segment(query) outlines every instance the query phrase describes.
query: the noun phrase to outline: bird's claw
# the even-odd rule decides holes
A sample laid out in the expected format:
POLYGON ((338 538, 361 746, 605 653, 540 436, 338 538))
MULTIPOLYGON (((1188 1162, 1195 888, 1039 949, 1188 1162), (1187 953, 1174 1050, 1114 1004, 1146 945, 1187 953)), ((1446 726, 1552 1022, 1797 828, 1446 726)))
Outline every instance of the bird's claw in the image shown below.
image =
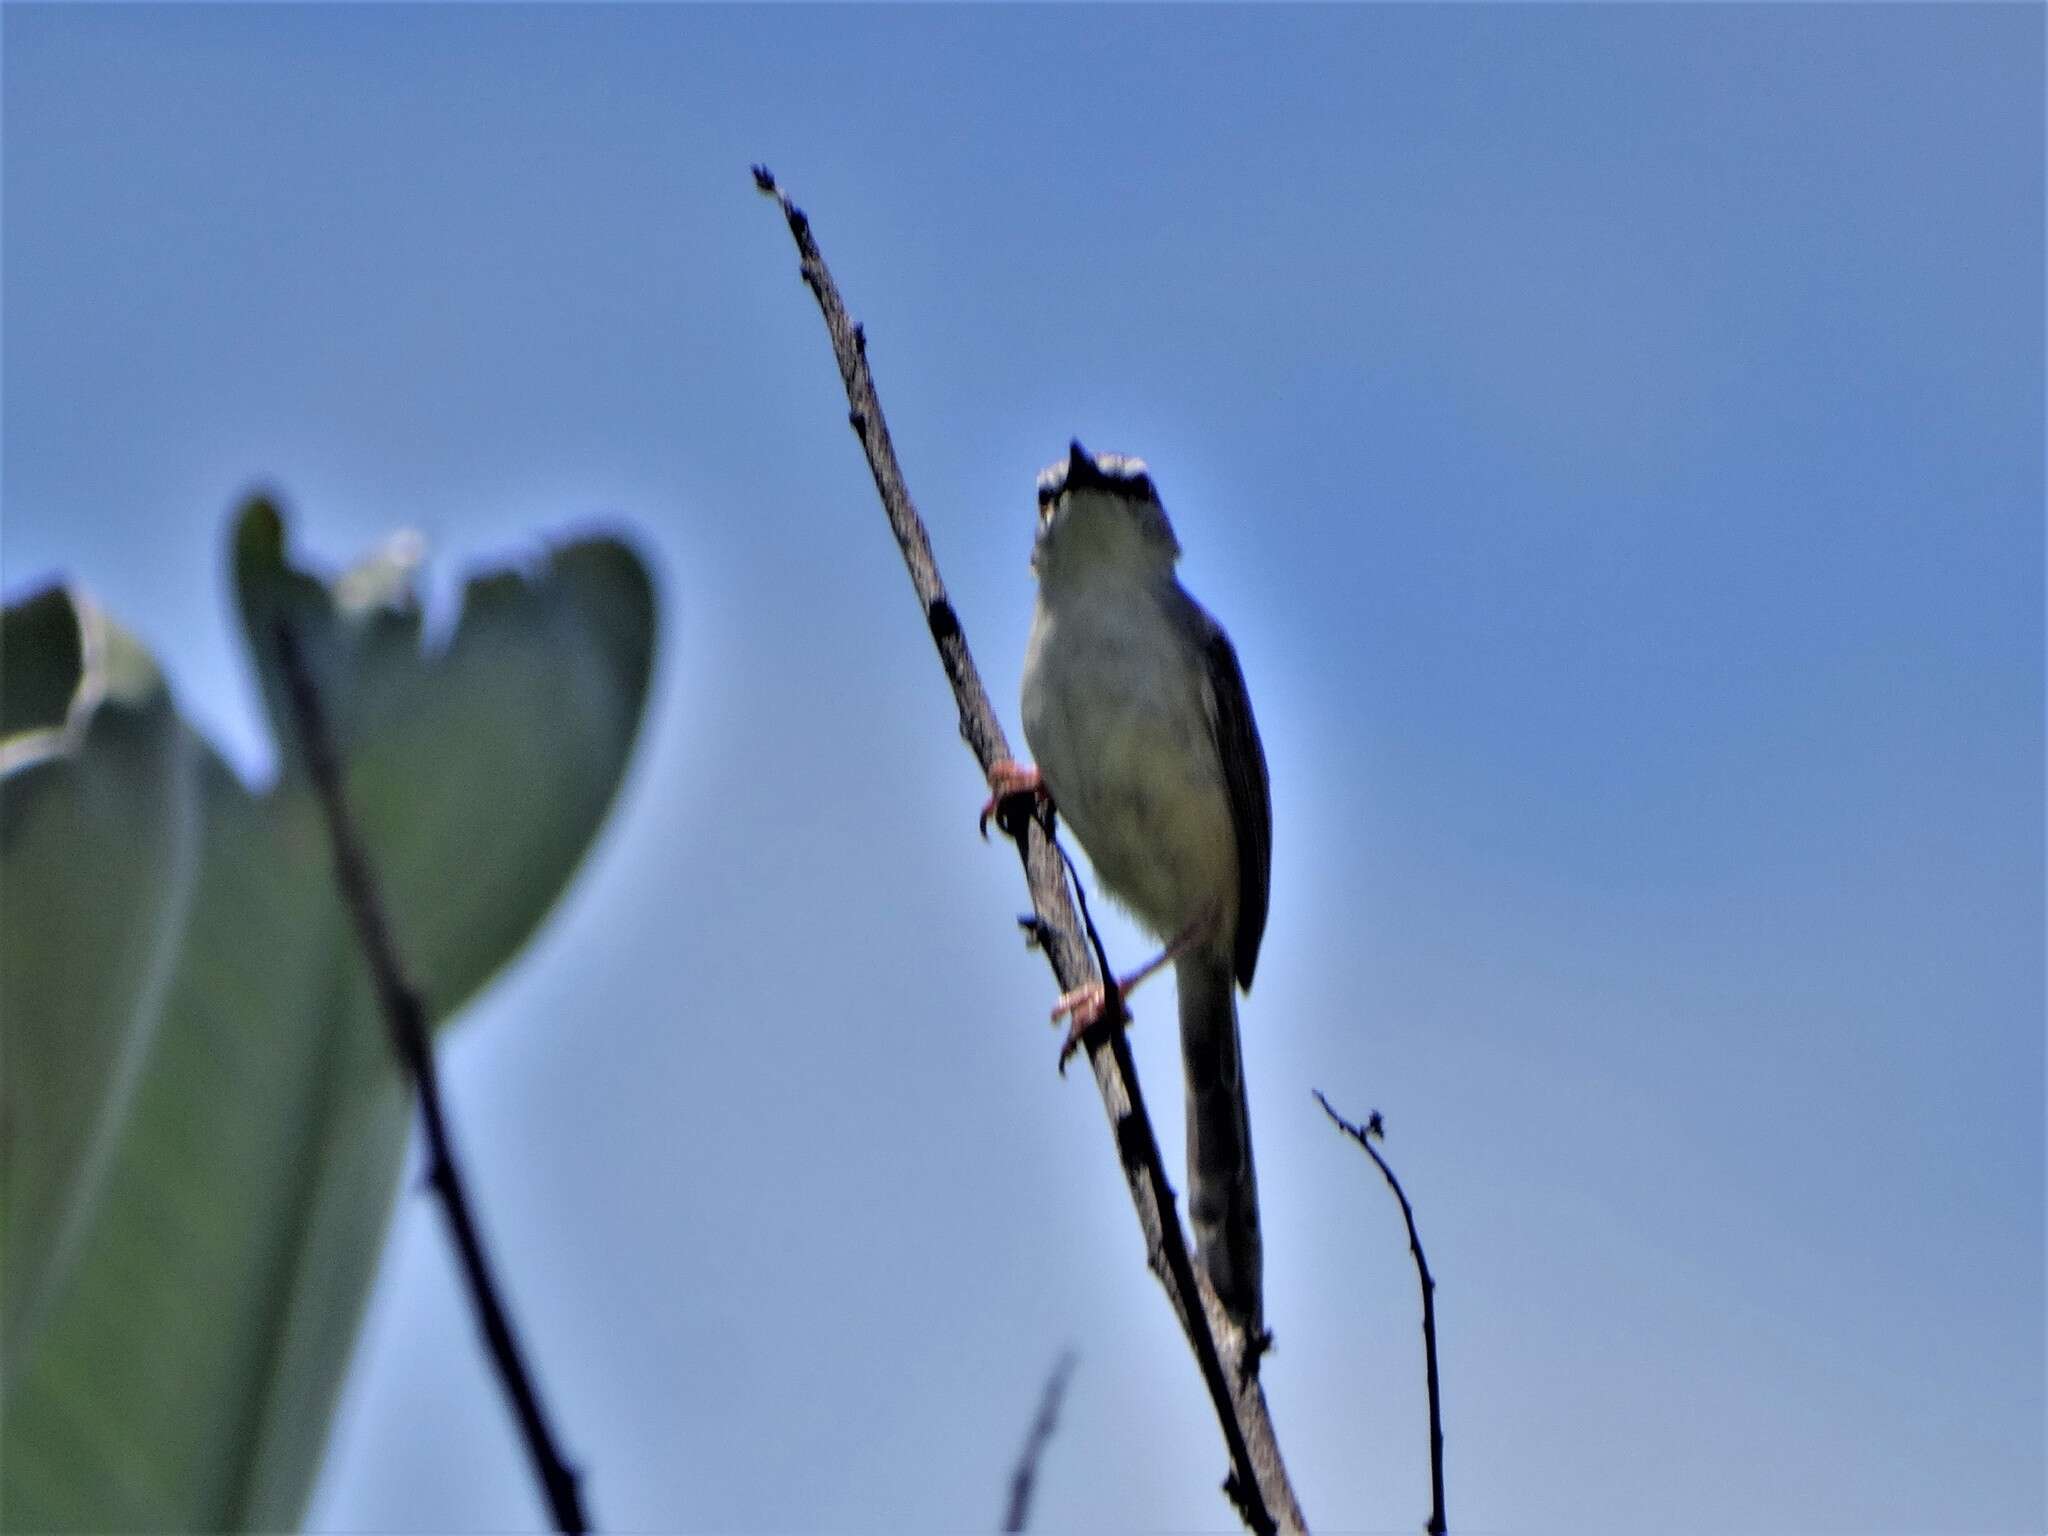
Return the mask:
POLYGON ((991 795, 980 810, 977 824, 980 835, 986 840, 988 824, 992 817, 1006 826, 1009 818, 1004 814, 1009 803, 1019 797, 1028 797, 1032 803, 1049 798, 1039 771, 1034 767, 1025 766, 1006 759, 994 764, 989 773, 991 795))
POLYGON ((1060 1050, 1058 1061, 1059 1073, 1063 1075, 1068 1062, 1080 1048, 1087 1033, 1104 1022, 1121 1022, 1127 1019, 1120 988, 1114 994, 1100 981, 1087 983, 1062 995, 1052 1011, 1051 1018, 1055 1022, 1066 1016, 1069 1021, 1069 1030, 1060 1050))

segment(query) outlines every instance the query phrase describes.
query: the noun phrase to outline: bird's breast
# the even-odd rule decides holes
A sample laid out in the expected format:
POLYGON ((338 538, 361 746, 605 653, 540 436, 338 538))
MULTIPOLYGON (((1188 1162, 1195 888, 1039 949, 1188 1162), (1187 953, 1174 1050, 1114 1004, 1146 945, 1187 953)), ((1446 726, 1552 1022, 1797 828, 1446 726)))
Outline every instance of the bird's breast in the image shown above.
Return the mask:
POLYGON ((1119 589, 1069 595, 1068 601, 1041 601, 1024 667, 1023 714, 1026 738, 1056 805, 1110 892, 1160 937, 1170 937, 1210 909, 1230 928, 1236 901, 1236 849, 1228 798, 1206 694, 1199 642, 1157 593, 1119 589))

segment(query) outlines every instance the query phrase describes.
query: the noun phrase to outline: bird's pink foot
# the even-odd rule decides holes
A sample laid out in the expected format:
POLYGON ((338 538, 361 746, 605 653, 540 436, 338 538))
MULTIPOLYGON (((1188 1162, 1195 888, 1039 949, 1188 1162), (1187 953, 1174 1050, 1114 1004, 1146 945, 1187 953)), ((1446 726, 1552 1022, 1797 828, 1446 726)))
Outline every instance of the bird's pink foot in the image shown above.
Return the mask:
POLYGON ((1080 1047, 1087 1032, 1106 1020, 1125 1023, 1129 1016, 1124 1007, 1120 988, 1113 991, 1098 980, 1063 994, 1052 1011, 1051 1017, 1056 1022, 1063 1017, 1069 1018, 1069 1030, 1059 1052, 1058 1067, 1063 1074, 1068 1061, 1080 1047))
POLYGON ((979 812, 978 829, 985 840, 990 819, 995 816, 1000 822, 1007 803, 1018 797, 1028 797, 1033 803, 1050 798, 1039 772, 1036 768, 1005 759, 994 764, 989 773, 991 795, 979 812))
POLYGON ((1052 1011, 1051 1017, 1054 1022, 1070 1015, 1072 1027, 1077 1034, 1091 1027, 1100 1020, 1107 1007, 1107 988, 1097 980, 1063 994, 1052 1011))

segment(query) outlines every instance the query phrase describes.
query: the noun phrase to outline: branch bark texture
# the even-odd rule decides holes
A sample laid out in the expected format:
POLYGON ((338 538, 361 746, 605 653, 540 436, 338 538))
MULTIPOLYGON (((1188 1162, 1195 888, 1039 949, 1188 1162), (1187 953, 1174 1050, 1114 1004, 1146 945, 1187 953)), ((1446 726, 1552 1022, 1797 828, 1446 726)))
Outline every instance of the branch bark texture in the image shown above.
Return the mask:
MULTIPOLYGON (((1144 1235, 1149 1265, 1166 1290, 1197 1361, 1226 1443, 1231 1469, 1223 1487, 1254 1532, 1305 1530, 1305 1520, 1287 1477, 1257 1372, 1264 1338, 1249 1338, 1231 1322, 1190 1256, 1123 1030, 1112 1026, 1093 1029, 1083 1041, 1107 1113, 1124 1176, 1144 1235)), ((808 218, 780 188, 765 166, 753 168, 757 189, 777 200, 799 254, 801 275, 820 307, 848 400, 850 423, 859 439, 959 710, 960 733, 993 786, 991 770, 1012 756, 936 567, 928 536, 904 482, 867 362, 864 332, 848 313, 819 249, 808 218)), ((1047 819, 1007 813, 999 819, 1018 846, 1035 914, 1034 930, 1062 992, 1101 978, 1076 915, 1047 819)))

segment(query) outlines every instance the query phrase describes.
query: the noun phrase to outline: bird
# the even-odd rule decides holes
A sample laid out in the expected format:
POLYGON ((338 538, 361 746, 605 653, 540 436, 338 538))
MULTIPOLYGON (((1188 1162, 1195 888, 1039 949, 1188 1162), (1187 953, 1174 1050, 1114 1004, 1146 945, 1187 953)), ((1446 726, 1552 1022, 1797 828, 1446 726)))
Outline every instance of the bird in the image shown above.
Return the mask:
MULTIPOLYGON (((1105 890, 1166 946, 1156 958, 1115 985, 1118 999, 1169 962, 1175 971, 1186 1094, 1188 1201, 1199 1257, 1225 1313, 1252 1337, 1262 1337, 1262 1246, 1235 990, 1250 988, 1267 919, 1271 863, 1271 797, 1265 758, 1237 655, 1225 631, 1182 586, 1175 570, 1182 550, 1144 461, 1116 454, 1091 455, 1075 440, 1067 456, 1037 477, 1037 534, 1030 560, 1039 587, 1022 677, 1022 720, 1035 767, 1000 762, 991 773, 992 806, 1009 794, 1043 795, 1078 838, 1105 890)), ((1112 1006, 1099 982, 1062 997, 1053 1017, 1072 1015, 1073 1040, 1112 1006)))

